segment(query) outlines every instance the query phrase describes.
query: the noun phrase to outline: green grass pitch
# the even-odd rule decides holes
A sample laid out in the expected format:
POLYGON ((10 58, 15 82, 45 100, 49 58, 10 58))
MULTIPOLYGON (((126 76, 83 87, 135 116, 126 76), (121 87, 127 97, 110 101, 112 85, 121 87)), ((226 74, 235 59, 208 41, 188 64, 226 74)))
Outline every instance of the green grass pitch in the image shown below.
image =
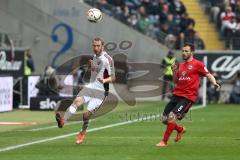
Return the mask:
POLYGON ((173 133, 169 142, 168 147, 162 148, 155 147, 155 144, 161 140, 165 127, 159 120, 158 114, 163 110, 164 104, 156 102, 142 102, 132 107, 122 103, 113 111, 92 121, 89 128, 89 132, 83 145, 75 145, 75 134, 81 127, 81 123, 75 123, 67 125, 62 129, 55 128, 54 112, 43 111, 39 112, 33 112, 25 110, 16 110, 12 112, 4 113, 0 113, 0 122, 7 121, 34 121, 39 124, 31 126, 6 126, 0 125, 0 160, 31 160, 35 159, 40 160, 113 160, 154 160, 158 159, 169 160, 225 160, 229 159, 234 160, 240 160, 240 113, 240 105, 225 105, 221 104, 209 105, 205 108, 194 110, 189 113, 185 120, 180 123, 187 128, 187 132, 179 143, 175 143, 174 140, 176 133, 173 133), (3 150, 9 147, 15 147, 23 144, 29 144, 5 151, 3 150), (128 121, 138 119, 135 123, 123 124, 128 121), (103 126, 107 126, 110 128, 98 128, 103 126), (115 126, 108 126, 112 124, 118 124, 115 126), (64 137, 59 137, 63 135, 68 135, 64 137), (59 138, 54 140, 53 137, 59 138), (153 118, 149 118, 151 115, 153 118))

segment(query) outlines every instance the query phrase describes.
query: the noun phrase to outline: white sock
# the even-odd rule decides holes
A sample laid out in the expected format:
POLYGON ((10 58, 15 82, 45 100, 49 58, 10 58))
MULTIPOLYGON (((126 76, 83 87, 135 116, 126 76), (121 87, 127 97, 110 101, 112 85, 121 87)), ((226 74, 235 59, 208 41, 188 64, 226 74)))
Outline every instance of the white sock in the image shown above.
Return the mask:
POLYGON ((64 115, 64 121, 66 122, 77 110, 77 108, 75 106, 71 105, 66 111, 64 115))
POLYGON ((77 108, 75 106, 71 105, 68 110, 69 110, 70 113, 73 114, 76 112, 77 108))

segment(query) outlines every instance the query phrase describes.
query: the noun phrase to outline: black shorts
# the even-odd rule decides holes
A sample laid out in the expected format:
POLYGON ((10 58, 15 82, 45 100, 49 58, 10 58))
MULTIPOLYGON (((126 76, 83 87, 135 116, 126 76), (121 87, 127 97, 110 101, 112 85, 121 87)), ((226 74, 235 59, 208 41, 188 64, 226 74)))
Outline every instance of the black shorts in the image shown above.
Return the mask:
POLYGON ((169 113, 172 112, 177 115, 177 119, 180 120, 183 118, 184 118, 185 114, 189 111, 190 108, 193 103, 193 102, 183 97, 181 97, 173 95, 170 101, 166 106, 163 113, 163 116, 168 116, 169 113))
POLYGON ((174 78, 170 75, 164 75, 163 79, 166 81, 172 81, 173 79, 174 78))

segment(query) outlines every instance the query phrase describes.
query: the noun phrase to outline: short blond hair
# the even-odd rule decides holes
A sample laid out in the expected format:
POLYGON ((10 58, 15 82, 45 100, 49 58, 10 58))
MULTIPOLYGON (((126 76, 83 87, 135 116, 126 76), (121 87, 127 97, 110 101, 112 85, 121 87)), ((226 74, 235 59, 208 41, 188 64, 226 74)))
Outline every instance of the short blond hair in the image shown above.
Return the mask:
POLYGON ((102 45, 104 45, 104 40, 103 39, 99 37, 95 37, 92 42, 95 41, 101 41, 102 45))

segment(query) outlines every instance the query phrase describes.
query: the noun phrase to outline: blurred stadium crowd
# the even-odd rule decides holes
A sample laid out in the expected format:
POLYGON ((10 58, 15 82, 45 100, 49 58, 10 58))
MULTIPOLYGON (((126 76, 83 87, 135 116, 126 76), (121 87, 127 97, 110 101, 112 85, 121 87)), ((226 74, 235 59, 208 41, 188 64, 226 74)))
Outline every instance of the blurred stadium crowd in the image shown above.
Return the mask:
POLYGON ((225 39, 225 47, 226 49, 239 50, 240 48, 240 21, 240 0, 200 0, 202 1, 206 4, 205 7, 207 13, 210 13, 210 20, 216 24, 216 28, 219 30, 220 36, 224 41, 225 39))
MULTIPOLYGON (((195 24, 195 20, 188 13, 186 8, 183 3, 179 0, 98 0, 94 1, 94 5, 101 9, 104 13, 117 19, 123 23, 160 42, 163 43, 171 49, 180 49, 182 45, 186 42, 190 42, 195 44, 196 48, 200 50, 205 48, 204 42, 197 31, 194 28, 195 24)), ((216 27, 219 31, 219 38, 225 41, 226 46, 224 47, 227 49, 231 49, 235 50, 240 48, 239 42, 240 32, 240 20, 239 22, 240 14, 240 0, 200 0, 202 3, 205 10, 211 21, 216 23, 216 27)), ((85 0, 89 3, 93 3, 93 1, 85 0)))

